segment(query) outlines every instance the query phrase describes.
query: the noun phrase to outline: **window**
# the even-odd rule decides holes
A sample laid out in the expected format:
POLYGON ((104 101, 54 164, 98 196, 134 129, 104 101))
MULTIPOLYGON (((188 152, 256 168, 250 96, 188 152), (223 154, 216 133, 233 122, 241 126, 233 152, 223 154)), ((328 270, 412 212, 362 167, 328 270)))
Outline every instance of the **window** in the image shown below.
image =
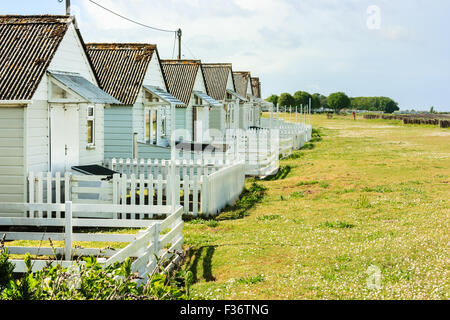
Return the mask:
POLYGON ((91 146, 94 145, 95 145, 95 113, 94 106, 88 106, 87 111, 87 144, 91 146))
POLYGON ((164 138, 166 137, 167 133, 167 128, 166 115, 164 114, 161 118, 161 137, 164 138))
POLYGON ((202 99, 195 95, 194 100, 194 105, 198 105, 197 106, 204 104, 203 103, 202 99))
POLYGON ((231 116, 231 111, 230 106, 226 106, 225 108, 224 106, 225 112, 225 119, 226 127, 228 128, 230 124, 231 116))
POLYGON ((150 109, 146 109, 145 116, 145 139, 146 143, 151 144, 156 144, 157 142, 157 109, 155 108, 148 108, 150 109))

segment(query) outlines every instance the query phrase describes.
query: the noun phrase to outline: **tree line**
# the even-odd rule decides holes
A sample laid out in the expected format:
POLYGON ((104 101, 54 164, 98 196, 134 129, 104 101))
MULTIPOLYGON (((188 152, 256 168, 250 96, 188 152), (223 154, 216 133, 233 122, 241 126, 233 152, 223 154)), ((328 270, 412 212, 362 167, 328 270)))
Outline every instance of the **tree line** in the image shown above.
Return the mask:
POLYGON ((386 113, 390 113, 399 110, 398 103, 388 97, 349 97, 343 92, 339 92, 333 93, 328 96, 325 96, 319 93, 310 94, 304 91, 297 91, 292 95, 289 93, 282 93, 280 96, 273 94, 266 99, 266 101, 271 102, 276 106, 282 107, 297 106, 308 106, 311 100, 311 109, 315 110, 323 108, 333 109, 336 113, 343 109, 350 109, 374 111, 382 111, 386 113))

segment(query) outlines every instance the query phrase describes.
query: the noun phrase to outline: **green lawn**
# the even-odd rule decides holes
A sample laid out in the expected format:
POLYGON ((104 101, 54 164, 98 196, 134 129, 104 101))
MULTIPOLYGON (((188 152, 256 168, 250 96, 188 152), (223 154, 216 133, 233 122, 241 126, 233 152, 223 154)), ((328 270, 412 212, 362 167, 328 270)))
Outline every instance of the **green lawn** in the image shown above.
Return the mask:
POLYGON ((280 161, 283 172, 274 179, 256 182, 266 188, 264 195, 262 190, 252 187, 252 181, 247 181, 248 195, 238 205, 222 214, 216 221, 186 223, 184 232, 186 247, 192 247, 185 268, 193 271, 196 282, 192 292, 205 298, 234 299, 449 299, 449 266, 450 130, 429 126, 405 126, 398 121, 352 119, 352 116, 327 119, 324 114, 312 117, 313 127, 319 130, 321 137, 316 137, 301 151, 296 152, 291 159, 280 161))

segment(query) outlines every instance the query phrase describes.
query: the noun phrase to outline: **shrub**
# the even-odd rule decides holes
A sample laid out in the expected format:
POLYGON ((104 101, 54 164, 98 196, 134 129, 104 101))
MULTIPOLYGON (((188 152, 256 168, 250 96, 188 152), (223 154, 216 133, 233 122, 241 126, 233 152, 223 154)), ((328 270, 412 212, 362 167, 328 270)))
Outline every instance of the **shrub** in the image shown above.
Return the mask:
POLYGON ((14 265, 9 261, 9 257, 7 253, 7 251, 4 247, 3 242, 4 244, 5 235, 3 235, 3 236, 0 240, 0 292, 6 288, 12 276, 14 269, 14 265))
MULTIPOLYGON (((184 300, 189 299, 189 288, 192 282, 189 272, 182 274, 180 270, 174 276, 164 272, 159 261, 157 272, 149 276, 149 280, 145 283, 140 284, 138 275, 131 272, 131 261, 129 257, 125 262, 104 267, 98 263, 96 257, 86 257, 81 261, 77 261, 71 268, 65 268, 58 264, 48 266, 37 272, 32 272, 31 259, 28 253, 24 259, 27 271, 20 279, 13 279, 11 272, 6 285, 0 293, 0 298, 7 300, 184 300)), ((6 256, 2 255, 2 260, 6 256)))

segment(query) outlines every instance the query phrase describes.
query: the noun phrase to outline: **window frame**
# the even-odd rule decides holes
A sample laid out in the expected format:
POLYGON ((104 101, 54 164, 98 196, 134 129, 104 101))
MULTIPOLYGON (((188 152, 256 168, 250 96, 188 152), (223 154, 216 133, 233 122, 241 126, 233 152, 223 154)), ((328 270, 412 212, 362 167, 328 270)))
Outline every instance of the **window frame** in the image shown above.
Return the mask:
POLYGON ((88 147, 92 147, 95 146, 96 136, 95 131, 95 106, 93 105, 89 105, 88 104, 86 113, 87 119, 86 117, 87 133, 87 145, 88 147), (92 122, 91 129, 92 131, 91 136, 92 140, 93 141, 89 142, 89 122, 92 122), (90 115, 90 110, 92 110, 92 115, 90 115))

